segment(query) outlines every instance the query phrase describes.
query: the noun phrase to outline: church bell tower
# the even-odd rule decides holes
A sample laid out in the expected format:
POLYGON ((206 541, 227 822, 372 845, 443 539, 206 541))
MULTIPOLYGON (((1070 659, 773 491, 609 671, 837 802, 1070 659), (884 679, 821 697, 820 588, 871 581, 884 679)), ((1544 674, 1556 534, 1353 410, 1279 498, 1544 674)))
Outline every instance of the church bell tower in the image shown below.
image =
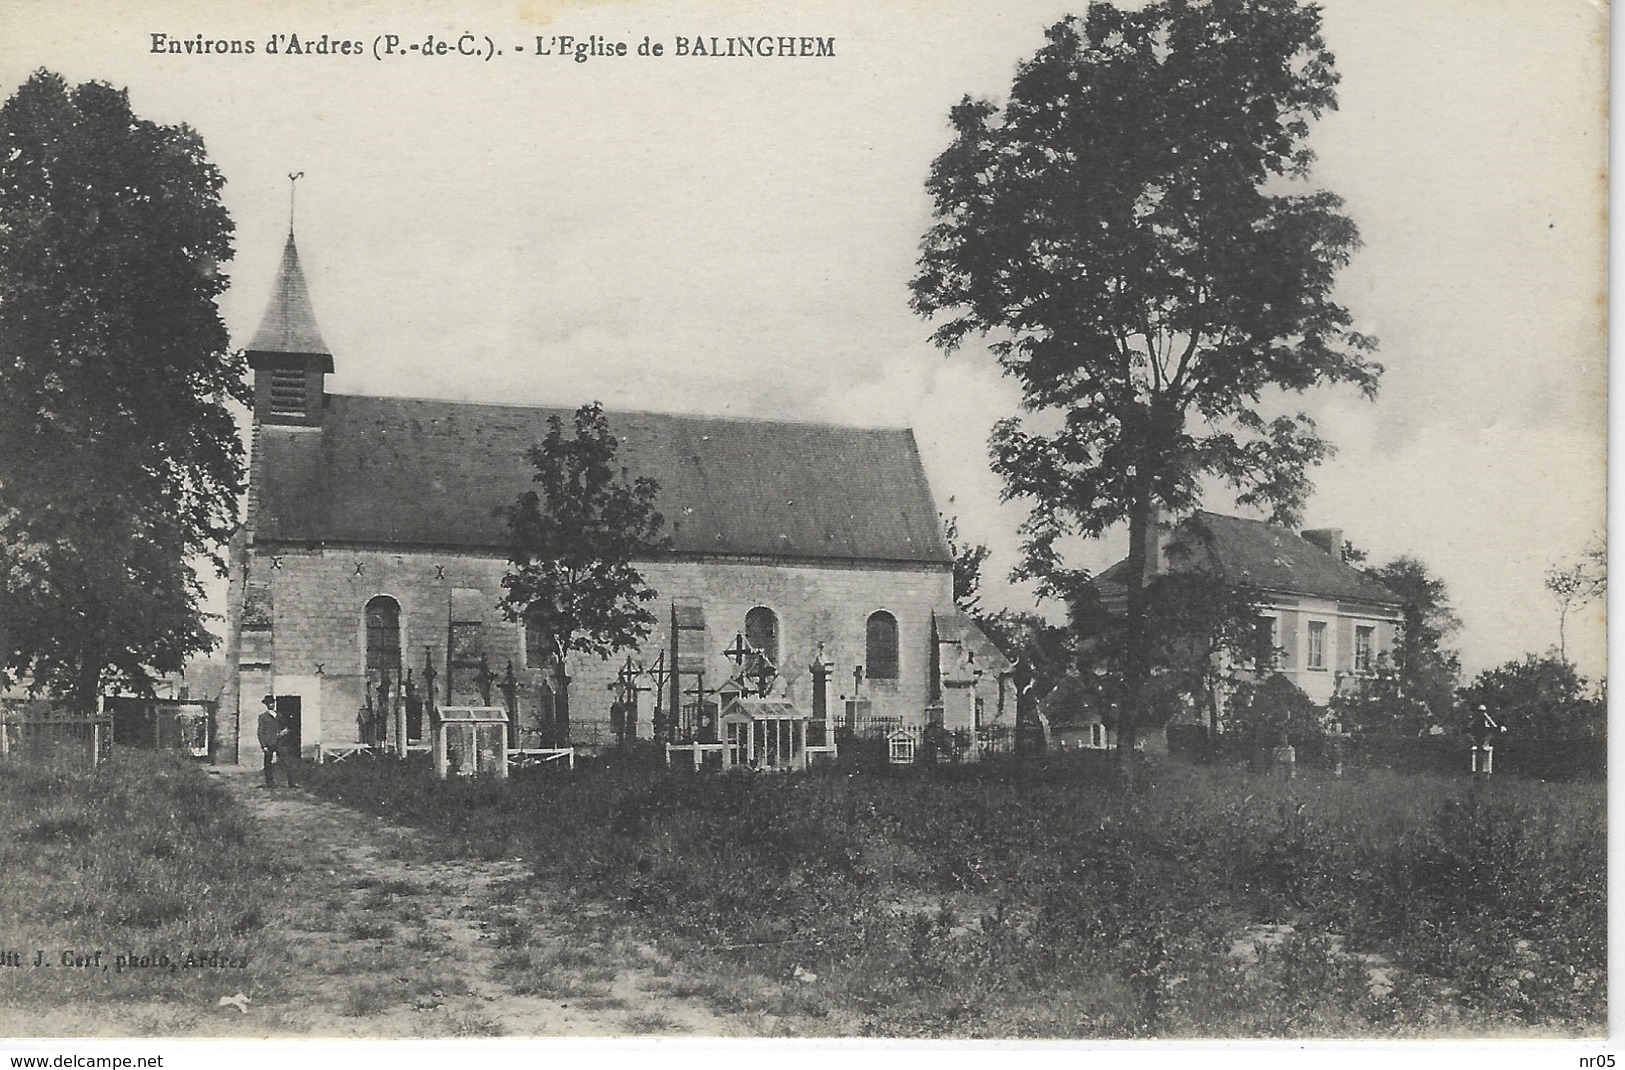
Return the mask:
POLYGON ((288 235, 267 312, 244 355, 253 371, 254 415, 256 422, 265 425, 319 426, 322 417, 326 375, 334 371, 333 359, 318 330, 305 278, 300 264, 291 219, 288 235))

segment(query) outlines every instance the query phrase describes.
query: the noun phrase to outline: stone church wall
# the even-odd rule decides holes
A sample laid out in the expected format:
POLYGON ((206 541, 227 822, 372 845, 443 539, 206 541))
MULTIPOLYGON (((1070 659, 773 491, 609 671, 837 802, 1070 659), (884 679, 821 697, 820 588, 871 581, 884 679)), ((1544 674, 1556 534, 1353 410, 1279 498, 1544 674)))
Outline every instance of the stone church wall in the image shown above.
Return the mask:
MULTIPOLYGON (((357 711, 364 704, 367 602, 383 594, 400 605, 401 661, 420 685, 426 657, 435 665, 439 701, 446 704, 448 637, 455 621, 459 643, 482 652, 489 670, 500 678, 511 662, 517 682, 521 727, 537 716, 542 688, 541 668, 526 664, 524 630, 498 610, 505 560, 450 552, 259 547, 250 552, 247 572, 235 569, 230 627, 236 632, 244 623, 243 599, 249 590, 262 617, 242 632, 222 720, 229 723, 230 699, 235 697, 241 731, 235 749, 240 761, 258 760, 252 727, 262 693, 302 697, 303 742, 308 752, 318 745, 354 742, 358 737, 357 711)), ((669 647, 672 600, 693 601, 703 607, 706 686, 721 683, 732 664, 721 654, 745 627, 745 614, 758 605, 772 610, 778 619, 781 671, 795 700, 810 706, 810 664, 820 648, 833 669, 829 687, 832 707, 848 696, 871 699, 875 714, 922 721, 929 697, 931 610, 952 604, 951 575, 946 566, 806 563, 752 559, 662 560, 641 569, 659 597, 648 605, 657 622, 649 638, 631 657, 651 665, 669 647), (866 661, 866 621, 876 611, 890 612, 898 621, 898 678, 855 682, 853 669, 866 661)), ((569 664, 571 738, 580 744, 607 744, 611 739, 609 709, 616 672, 627 655, 608 661, 575 655, 569 664)), ((465 668, 454 683, 453 705, 478 704, 465 668)), ((654 697, 639 697, 638 735, 650 736, 654 697)), ((229 730, 222 734, 223 760, 230 760, 229 730)), ((491 686, 491 703, 503 704, 499 687, 491 686)))

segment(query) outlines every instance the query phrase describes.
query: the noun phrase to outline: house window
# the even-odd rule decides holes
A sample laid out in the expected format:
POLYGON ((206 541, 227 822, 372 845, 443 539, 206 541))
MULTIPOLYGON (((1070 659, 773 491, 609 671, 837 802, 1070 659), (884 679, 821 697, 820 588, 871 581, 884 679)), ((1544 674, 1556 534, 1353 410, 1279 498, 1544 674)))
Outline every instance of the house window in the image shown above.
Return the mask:
POLYGON ((1354 666, 1356 672, 1365 673, 1371 672, 1373 667, 1374 627, 1370 626, 1357 626, 1355 630, 1354 666))
POLYGON ((897 623, 894 616, 884 611, 879 611, 868 617, 866 637, 866 675, 873 680, 896 680, 899 674, 898 635, 897 623))
POLYGON ((1261 668, 1272 668, 1277 666, 1279 661, 1279 622, 1277 617, 1270 615, 1262 615, 1257 618, 1255 639, 1257 646, 1254 662, 1261 668))
POLYGON ((764 655, 775 667, 779 666, 779 633, 777 617, 771 609, 759 606, 752 609, 746 614, 744 631, 746 639, 750 646, 764 655))
POLYGON ((1312 670, 1326 670, 1326 636, 1327 626, 1325 621, 1310 621, 1308 625, 1308 643, 1306 667, 1312 670))
POLYGON ((365 608, 366 636, 366 667, 368 671, 398 671, 401 663, 400 620, 400 607, 396 600, 388 596, 377 596, 369 601, 365 608))

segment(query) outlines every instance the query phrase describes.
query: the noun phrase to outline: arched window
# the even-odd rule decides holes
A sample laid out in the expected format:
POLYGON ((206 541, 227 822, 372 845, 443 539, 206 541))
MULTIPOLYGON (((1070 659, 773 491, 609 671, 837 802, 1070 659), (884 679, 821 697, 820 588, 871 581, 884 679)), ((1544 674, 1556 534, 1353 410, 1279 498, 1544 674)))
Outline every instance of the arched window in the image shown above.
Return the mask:
POLYGON ((370 600, 365 608, 366 644, 366 670, 398 672, 401 665, 400 608, 394 598, 380 595, 370 600))
POLYGON ((776 667, 780 666, 779 651, 779 631, 777 617, 771 609, 758 606, 750 610, 745 616, 745 636, 748 643, 763 654, 776 667))
POLYGON ((866 636, 866 675, 871 679, 896 680, 899 672, 898 629, 894 615, 879 610, 868 618, 866 636))

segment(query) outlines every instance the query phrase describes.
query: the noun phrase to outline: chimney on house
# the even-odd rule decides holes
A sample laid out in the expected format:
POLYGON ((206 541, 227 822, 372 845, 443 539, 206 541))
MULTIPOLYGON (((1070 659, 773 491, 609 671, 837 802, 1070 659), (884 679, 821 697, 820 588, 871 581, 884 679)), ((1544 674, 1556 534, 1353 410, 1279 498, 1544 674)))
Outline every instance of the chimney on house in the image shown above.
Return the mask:
POLYGON ((1301 537, 1340 561, 1343 559, 1344 534, 1342 529, 1332 528, 1306 530, 1302 531, 1301 537))

